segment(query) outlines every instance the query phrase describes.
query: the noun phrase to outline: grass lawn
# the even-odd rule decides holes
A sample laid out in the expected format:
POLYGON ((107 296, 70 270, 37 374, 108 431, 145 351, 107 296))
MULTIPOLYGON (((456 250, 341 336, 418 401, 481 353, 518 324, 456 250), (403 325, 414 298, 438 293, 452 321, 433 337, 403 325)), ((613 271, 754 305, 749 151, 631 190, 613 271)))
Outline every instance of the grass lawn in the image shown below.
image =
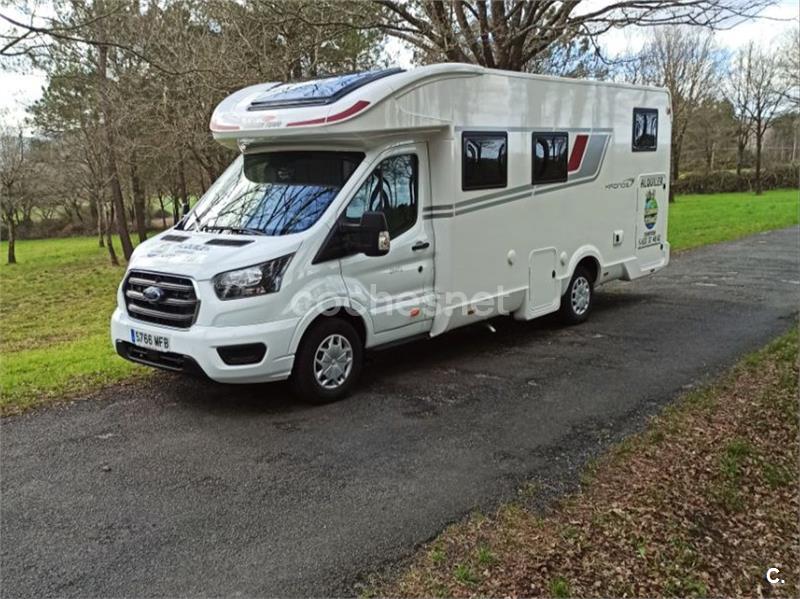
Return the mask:
POLYGON ((761 231, 783 228, 798 223, 800 204, 800 190, 796 189, 766 191, 761 197, 751 193, 731 193, 723 194, 678 196, 669 208, 669 224, 668 239, 673 250, 682 250, 741 237, 761 231))
MULTIPOLYGON (((8 414, 61 397, 75 395, 137 374, 144 377, 150 371, 119 359, 111 347, 108 335, 109 318, 115 304, 115 290, 123 275, 123 268, 109 266, 106 250, 98 247, 95 237, 22 241, 17 246, 18 265, 0 264, 0 414, 8 414)), ((733 194, 681 197, 670 207, 669 236, 673 248, 677 250, 739 237, 757 231, 782 227, 798 222, 798 190, 770 191, 759 197, 749 194, 733 194)), ((5 260, 6 246, 0 245, 0 260, 5 260)))
POLYGON ((623 442, 587 470, 580 492, 563 500, 544 516, 536 510, 536 481, 521 491, 519 499, 490 515, 474 514, 464 522, 453 525, 418 551, 407 567, 383 580, 377 578, 361 593, 366 596, 429 597, 541 596, 564 597, 703 597, 707 596, 798 597, 800 589, 800 533, 798 483, 800 477, 797 448, 798 339, 796 330, 747 358, 712 387, 692 392, 652 421, 648 430, 623 442), (779 567, 786 583, 770 587, 764 579, 767 567, 779 567))
MULTIPOLYGON (((109 320, 115 304, 115 292, 124 272, 124 267, 110 267, 106 249, 98 247, 95 237, 24 241, 17 242, 18 265, 0 264, 0 414, 8 414, 60 396, 74 394, 129 377, 136 372, 144 373, 145 369, 118 358, 111 347, 108 334, 109 320)), ((2 244, 2 258, 4 263, 7 247, 2 244)), ((118 240, 114 249, 121 252, 118 240)))

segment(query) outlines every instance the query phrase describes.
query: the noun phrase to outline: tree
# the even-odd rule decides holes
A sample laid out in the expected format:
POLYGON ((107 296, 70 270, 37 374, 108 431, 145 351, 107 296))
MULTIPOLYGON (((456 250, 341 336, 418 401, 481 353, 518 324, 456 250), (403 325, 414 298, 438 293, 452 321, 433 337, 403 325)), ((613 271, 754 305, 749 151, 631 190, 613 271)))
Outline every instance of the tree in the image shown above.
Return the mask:
MULTIPOLYGON (((129 0, 98 0, 94 2, 52 0, 52 16, 37 16, 39 1, 18 0, 23 19, 0 16, 7 26, 5 36, 0 32, 0 54, 46 70, 49 80, 43 97, 32 110, 35 123, 48 142, 60 148, 71 169, 69 176, 57 175, 69 181, 70 192, 59 200, 64 212, 82 221, 81 212, 87 205, 99 238, 111 253, 109 225, 118 229, 126 258, 133 249, 128 230, 136 230, 141 242, 147 235, 150 199, 159 197, 159 205, 176 206, 190 202, 210 186, 229 163, 234 153, 214 142, 207 128, 215 106, 232 91, 254 83, 315 77, 341 71, 370 69, 377 64, 382 32, 358 28, 339 2, 328 0, 248 0, 133 2, 129 0)), ((360 15, 374 17, 380 11, 376 5, 363 3, 360 15)), ((50 188, 65 182, 53 180, 50 188)))
POLYGON ((763 143, 765 135, 779 111, 785 98, 786 90, 786 82, 780 79, 780 63, 777 56, 758 47, 751 42, 737 53, 728 77, 728 85, 727 94, 736 111, 740 124, 737 132, 739 155, 736 172, 741 172, 744 150, 751 134, 755 142, 755 191, 758 196, 763 192, 761 176, 763 143))
POLYGON ((7 264, 16 264, 15 244, 17 236, 17 213, 26 196, 25 181, 28 169, 28 146, 21 129, 16 131, 6 128, 0 132, 0 203, 2 203, 2 220, 6 224, 8 235, 7 264))
POLYGON ((785 36, 780 48, 778 56, 779 75, 782 81, 787 101, 792 104, 797 108, 800 104, 800 25, 786 31, 785 36))
POLYGON ((692 120, 687 130, 682 150, 682 156, 681 160, 682 170, 688 166, 688 170, 701 170, 707 173, 714 170, 727 161, 730 154, 724 150, 735 142, 735 131, 738 124, 733 112, 733 108, 728 101, 711 97, 704 99, 694 112, 692 120))
POLYGON ((735 134, 737 151, 736 173, 740 175, 744 165, 746 149, 749 143, 753 128, 748 112, 751 101, 752 86, 750 82, 751 78, 751 63, 750 56, 752 52, 752 44, 736 53, 729 67, 723 89, 723 94, 733 108, 736 124, 735 134))
POLYGON ((751 102, 748 108, 748 113, 753 124, 756 148, 755 178, 756 194, 760 196, 763 192, 761 176, 763 144, 765 135, 777 114, 782 104, 786 90, 783 86, 779 76, 779 64, 776 56, 762 49, 757 49, 749 54, 751 76, 750 81, 752 89, 751 96, 751 102))
MULTIPOLYGON (((363 21, 364 26, 377 28, 412 45, 424 62, 448 61, 473 63, 492 68, 520 71, 528 70, 535 60, 554 46, 585 37, 599 53, 598 36, 612 29, 631 25, 657 26, 686 24, 711 28, 728 26, 738 20, 755 16, 772 0, 622 0, 591 4, 570 0, 504 0, 489 2, 482 0, 445 1, 433 0, 372 0, 383 9, 378 22, 363 21)), ((361 2, 348 4, 354 13, 364 10, 361 2)))

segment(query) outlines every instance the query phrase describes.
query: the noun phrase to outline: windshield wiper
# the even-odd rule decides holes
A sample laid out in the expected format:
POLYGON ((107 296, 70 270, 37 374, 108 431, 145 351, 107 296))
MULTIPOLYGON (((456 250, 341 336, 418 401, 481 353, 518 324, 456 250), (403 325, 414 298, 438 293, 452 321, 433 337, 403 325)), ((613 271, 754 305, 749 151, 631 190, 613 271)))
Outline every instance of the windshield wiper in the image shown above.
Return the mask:
POLYGON ((221 225, 203 225, 200 229, 204 231, 230 231, 239 234, 245 234, 261 236, 265 236, 267 234, 261 230, 244 227, 237 227, 221 225))

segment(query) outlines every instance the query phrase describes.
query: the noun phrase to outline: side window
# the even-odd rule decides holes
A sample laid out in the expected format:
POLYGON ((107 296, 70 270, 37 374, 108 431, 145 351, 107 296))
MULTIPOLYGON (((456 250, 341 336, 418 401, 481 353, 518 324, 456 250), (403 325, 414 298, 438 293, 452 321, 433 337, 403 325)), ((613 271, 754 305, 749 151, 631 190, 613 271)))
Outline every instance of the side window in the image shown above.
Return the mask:
POLYGON ((356 192, 345 210, 344 217, 349 222, 357 223, 365 211, 380 211, 385 214, 391 238, 395 238, 413 226, 417 219, 418 208, 417 191, 418 156, 409 154, 390 157, 382 161, 356 192))
POLYGON ((546 133, 533 133, 533 154, 532 183, 537 184, 550 183, 567 181, 568 156, 568 133, 546 133))
POLYGON ((655 151, 657 147, 658 121, 658 109, 634 108, 633 113, 632 149, 634 152, 641 151, 655 151))
POLYGON ((462 137, 462 190, 474 190, 507 187, 507 132, 463 132, 462 137))

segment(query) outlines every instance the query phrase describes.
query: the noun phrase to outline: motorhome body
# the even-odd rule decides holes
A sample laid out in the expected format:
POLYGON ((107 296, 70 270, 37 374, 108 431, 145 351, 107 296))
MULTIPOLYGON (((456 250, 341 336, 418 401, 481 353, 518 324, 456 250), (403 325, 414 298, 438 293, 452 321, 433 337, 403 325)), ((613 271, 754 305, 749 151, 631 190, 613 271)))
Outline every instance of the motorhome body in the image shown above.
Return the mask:
POLYGON ((459 64, 443 64, 406 71, 394 70, 349 75, 304 83, 255 85, 233 94, 217 107, 210 125, 215 138, 241 154, 179 225, 139 246, 118 293, 118 307, 112 319, 112 339, 119 353, 128 359, 175 370, 199 370, 219 382, 256 382, 292 378, 303 395, 325 401, 346 395, 357 377, 364 349, 423 335, 432 336, 506 312, 523 321, 560 310, 567 321, 578 322, 588 315, 595 286, 614 279, 634 280, 668 264, 667 219, 671 123, 669 94, 662 89, 512 73, 459 64))

